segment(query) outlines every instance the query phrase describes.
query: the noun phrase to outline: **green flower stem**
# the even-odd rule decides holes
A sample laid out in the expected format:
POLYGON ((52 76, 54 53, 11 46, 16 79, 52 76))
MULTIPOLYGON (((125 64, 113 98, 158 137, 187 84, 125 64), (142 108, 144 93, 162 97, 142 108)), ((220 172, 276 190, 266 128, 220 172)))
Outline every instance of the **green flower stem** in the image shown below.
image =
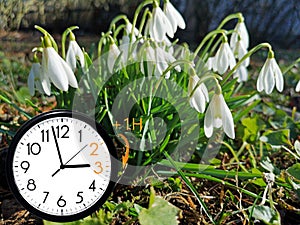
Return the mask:
MULTIPOLYGON (((245 194, 254 198, 258 198, 261 199, 262 197, 246 189, 236 186, 236 184, 232 184, 228 182, 218 178, 210 176, 210 175, 194 173, 190 173, 182 172, 182 176, 189 177, 193 177, 201 179, 204 179, 215 182, 220 183, 223 185, 227 186, 236 190, 238 190, 245 194)), ((165 175, 165 176, 167 175, 169 176, 178 174, 181 176, 179 173, 180 172, 161 171, 157 171, 158 174, 165 175)), ((268 198, 266 201, 269 202, 268 198)))
POLYGON ((98 43, 98 57, 102 56, 101 55, 102 50, 102 46, 104 43, 104 42, 109 35, 110 37, 110 32, 109 31, 105 33, 102 33, 102 35, 98 43))
POLYGON ((185 173, 178 167, 169 154, 165 151, 164 150, 164 154, 165 156, 176 170, 177 172, 181 177, 187 185, 191 191, 197 199, 201 207, 204 212, 208 217, 213 224, 217 224, 216 223, 211 215, 209 214, 208 209, 204 201, 203 201, 198 193, 198 192, 191 182, 189 180, 185 173))
POLYGON ((122 14, 123 15, 116 16, 111 22, 109 27, 108 32, 112 31, 112 33, 115 29, 116 25, 117 22, 123 19, 125 22, 126 23, 130 22, 129 21, 126 15, 122 14))
POLYGON ((150 18, 151 14, 149 10, 149 8, 146 8, 144 11, 139 27, 138 31, 139 29, 139 34, 143 33, 142 32, 142 30, 145 24, 147 16, 149 16, 150 18))
POLYGON ((210 46, 217 35, 218 34, 222 34, 226 35, 227 33, 227 31, 223 29, 216 29, 218 30, 214 30, 207 34, 203 39, 194 52, 193 59, 197 56, 200 51, 207 41, 210 40, 209 44, 206 47, 206 48, 202 54, 202 57, 207 51, 207 50, 210 46))
POLYGON ((80 29, 79 28, 78 26, 73 26, 68 28, 63 32, 62 37, 62 42, 61 40, 62 44, 61 42, 62 46, 62 58, 65 59, 66 55, 66 50, 65 45, 66 47, 66 41, 67 35, 71 32, 76 29, 80 29))
POLYGON ((121 24, 123 25, 118 26, 116 30, 114 31, 113 35, 113 39, 116 40, 118 35, 121 31, 123 29, 125 29, 126 25, 125 24, 121 24))
POLYGON ((282 74, 284 74, 291 70, 296 64, 300 63, 300 57, 297 59, 283 71, 282 74))
POLYGON ((223 146, 224 145, 229 149, 233 156, 236 161, 236 163, 237 161, 239 166, 244 172, 248 172, 248 171, 240 162, 233 148, 227 143, 223 141, 222 142, 223 146))
POLYGON ((130 42, 132 41, 132 37, 134 34, 134 29, 136 26, 138 17, 142 9, 143 8, 147 5, 152 4, 153 2, 153 0, 145 0, 147 1, 143 1, 137 8, 135 12, 132 24, 132 28, 130 38, 130 42))
MULTIPOLYGON (((215 166, 202 164, 184 163, 180 162, 174 162, 176 165, 178 167, 185 171, 189 171, 196 172, 203 174, 209 175, 220 178, 234 178, 238 177, 240 179, 248 179, 263 178, 263 174, 261 173, 237 172, 239 171, 228 171, 217 169, 216 170, 215 166)), ((166 160, 163 160, 159 162, 159 164, 165 166, 172 167, 172 163, 171 165, 170 162, 166 160)))
MULTIPOLYGON (((225 24, 231 20, 236 19, 243 20, 243 17, 241 13, 237 13, 229 15, 222 20, 220 24, 217 28, 216 30, 218 30, 222 29, 222 28, 225 24)), ((201 55, 201 58, 205 55, 212 44, 217 34, 216 34, 212 36, 209 42, 201 55)), ((228 34, 227 32, 226 34, 228 34)))
POLYGON ((224 85, 225 83, 236 70, 243 62, 245 60, 253 54, 259 50, 263 48, 268 48, 269 52, 272 51, 272 46, 268 43, 262 43, 254 47, 250 50, 249 49, 248 53, 243 56, 237 63, 234 68, 229 71, 223 79, 221 83, 221 85, 224 85))
POLYGON ((37 25, 35 25, 34 28, 38 30, 43 34, 45 35, 43 36, 48 36, 50 39, 52 45, 54 49, 58 52, 58 47, 54 39, 51 35, 51 34, 46 31, 46 30, 41 27, 37 25))

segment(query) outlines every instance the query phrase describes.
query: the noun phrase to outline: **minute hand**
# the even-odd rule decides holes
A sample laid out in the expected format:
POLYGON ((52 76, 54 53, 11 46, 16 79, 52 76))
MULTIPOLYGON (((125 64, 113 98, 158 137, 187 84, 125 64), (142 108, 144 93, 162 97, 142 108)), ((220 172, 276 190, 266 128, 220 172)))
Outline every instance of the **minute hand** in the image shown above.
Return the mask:
POLYGON ((60 152, 58 143, 57 138, 55 134, 55 131, 53 126, 51 126, 54 139, 55 143, 59 158, 60 162, 60 165, 63 166, 63 164, 61 154, 60 152))

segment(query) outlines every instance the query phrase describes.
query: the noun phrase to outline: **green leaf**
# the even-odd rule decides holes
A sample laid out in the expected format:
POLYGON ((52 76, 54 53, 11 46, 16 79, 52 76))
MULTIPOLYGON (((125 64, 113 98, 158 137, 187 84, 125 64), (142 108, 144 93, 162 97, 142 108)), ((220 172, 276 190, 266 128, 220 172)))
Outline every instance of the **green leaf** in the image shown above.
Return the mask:
POLYGON ((165 225, 178 225, 177 214, 179 210, 179 209, 174 206, 162 198, 158 196, 155 196, 152 204, 150 208, 148 209, 143 208, 140 213, 138 217, 141 225, 158 225, 156 224, 165 225))
POLYGON ((281 224, 280 215, 276 209, 276 211, 268 206, 254 206, 249 209, 250 213, 252 210, 252 215, 255 219, 263 222, 268 225, 279 225, 281 224))
POLYGON ((287 172, 294 177, 299 180, 300 180, 300 163, 297 163, 287 169, 287 172))
POLYGON ((265 142, 269 144, 274 147, 279 147, 283 145, 291 145, 290 141, 289 140, 290 134, 290 130, 288 129, 282 129, 284 130, 273 131, 269 130, 265 132, 264 133, 262 137, 261 136, 261 141, 265 142))

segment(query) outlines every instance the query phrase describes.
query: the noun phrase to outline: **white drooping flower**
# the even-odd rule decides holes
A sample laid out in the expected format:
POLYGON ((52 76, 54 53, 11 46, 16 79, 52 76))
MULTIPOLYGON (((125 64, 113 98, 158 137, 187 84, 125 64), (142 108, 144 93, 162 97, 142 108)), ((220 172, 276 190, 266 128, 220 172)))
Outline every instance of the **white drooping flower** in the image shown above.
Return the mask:
POLYGON ((42 86, 47 94, 46 90, 50 89, 50 81, 59 89, 63 91, 68 91, 68 89, 69 85, 75 88, 78 88, 78 84, 75 76, 71 68, 67 63, 67 62, 63 60, 51 45, 50 41, 49 41, 47 36, 46 35, 44 39, 45 41, 45 48, 43 48, 42 65, 42 69, 41 78, 42 86))
POLYGON ((135 27, 133 28, 133 26, 128 20, 126 23, 125 30, 127 35, 131 34, 132 28, 134 29, 133 31, 133 35, 134 34, 132 38, 132 42, 135 42, 137 37, 138 38, 142 37, 142 36, 139 32, 139 30, 135 27))
POLYGON ((114 69, 116 61, 120 54, 121 53, 117 45, 113 42, 112 42, 109 47, 107 62, 108 69, 110 73, 113 73, 114 71, 114 69))
POLYGON ((227 71, 228 68, 232 69, 236 64, 236 59, 235 61, 234 55, 228 43, 229 42, 222 42, 214 58, 213 69, 218 72, 218 73, 223 74, 227 71))
MULTIPOLYGON (((173 56, 173 55, 163 49, 159 47, 156 47, 155 50, 155 57, 156 61, 155 62, 156 66, 155 75, 158 79, 161 76, 171 63, 175 62, 176 60, 173 56)), ((170 71, 169 71, 165 74, 165 78, 168 79, 169 79, 170 75, 170 71)), ((180 66, 178 65, 175 68, 179 73, 181 70, 180 66)))
POLYGON ((173 35, 175 32, 176 34, 177 28, 178 27, 182 29, 185 29, 186 25, 184 20, 182 16, 178 11, 172 4, 169 0, 167 0, 167 1, 164 6, 164 12, 169 21, 172 26, 173 31, 173 35))
POLYGON ((142 59, 140 63, 141 72, 145 75, 149 76, 150 78, 154 72, 156 58, 155 56, 155 52, 151 45, 148 43, 146 43, 146 47, 144 49, 141 53, 142 55, 142 59), (146 68, 147 70, 146 72, 144 64, 146 64, 146 68))
POLYGON ((153 40, 159 42, 163 41, 166 34, 170 37, 173 38, 174 34, 172 26, 169 20, 158 5, 157 4, 155 0, 154 2, 154 6, 152 14, 152 17, 149 19, 147 27, 148 27, 150 36, 153 40))
POLYGON ((223 127, 225 134, 229 137, 233 139, 235 138, 234 123, 232 115, 226 103, 222 94, 218 94, 214 94, 208 107, 205 114, 204 123, 204 130, 205 134, 208 138, 212 136, 214 127, 215 128, 219 128, 223 127))
POLYGON ((300 91, 300 82, 299 80, 296 86, 295 91, 298 92, 300 91))
POLYGON ((257 90, 260 92, 264 90, 265 90, 266 94, 270 94, 273 90, 276 85, 277 90, 280 92, 283 90, 284 82, 283 76, 281 71, 274 57, 275 56, 271 56, 269 57, 268 57, 261 70, 258 77, 257 84, 257 90))
POLYGON ((206 60, 208 61, 205 63, 205 67, 206 66, 208 70, 212 70, 213 68, 215 57, 210 57, 206 60))
POLYGON ((84 55, 82 50, 78 44, 75 39, 75 37, 73 33, 70 33, 70 38, 69 45, 66 56, 66 61, 70 66, 73 72, 76 70, 76 63, 77 59, 79 60, 81 67, 84 67, 84 55))
POLYGON ((238 78, 237 80, 240 84, 240 82, 244 82, 248 80, 248 72, 247 68, 243 65, 240 65, 235 72, 233 76, 234 78, 238 78))
POLYGON ((245 49, 248 49, 249 45, 249 35, 245 24, 243 20, 240 20, 236 25, 231 36, 230 41, 230 45, 232 49, 234 49, 236 44, 239 40, 241 40, 245 49))
MULTIPOLYGON (((30 94, 32 97, 34 94, 36 89, 42 94, 47 94, 49 97, 51 94, 50 89, 51 88, 46 86, 44 90, 41 79, 41 75, 42 71, 41 70, 41 66, 39 62, 33 62, 28 78, 27 82, 30 94)), ((46 83, 44 82, 43 82, 44 84, 46 83)))
POLYGON ((204 83, 198 84, 199 80, 200 80, 198 76, 196 75, 192 75, 194 76, 190 76, 189 80, 188 91, 190 97, 189 102, 192 108, 194 108, 199 112, 203 113, 205 111, 206 103, 209 102, 208 92, 207 88, 204 83))
MULTIPOLYGON (((238 60, 241 60, 248 52, 246 48, 244 46, 241 40, 239 40, 236 44, 234 49, 233 47, 233 52, 235 56, 238 60)), ((248 67, 250 63, 250 59, 248 56, 242 63, 243 66, 248 67)))

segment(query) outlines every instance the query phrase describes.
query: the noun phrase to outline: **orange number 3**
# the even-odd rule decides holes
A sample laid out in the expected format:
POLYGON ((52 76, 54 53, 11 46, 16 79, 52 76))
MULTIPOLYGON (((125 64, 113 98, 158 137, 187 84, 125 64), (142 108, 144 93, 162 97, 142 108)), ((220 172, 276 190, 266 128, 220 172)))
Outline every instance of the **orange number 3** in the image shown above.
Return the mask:
POLYGON ((96 167, 97 165, 98 170, 94 170, 94 173, 99 174, 103 172, 103 170, 102 163, 98 161, 96 162, 95 163, 96 167))

